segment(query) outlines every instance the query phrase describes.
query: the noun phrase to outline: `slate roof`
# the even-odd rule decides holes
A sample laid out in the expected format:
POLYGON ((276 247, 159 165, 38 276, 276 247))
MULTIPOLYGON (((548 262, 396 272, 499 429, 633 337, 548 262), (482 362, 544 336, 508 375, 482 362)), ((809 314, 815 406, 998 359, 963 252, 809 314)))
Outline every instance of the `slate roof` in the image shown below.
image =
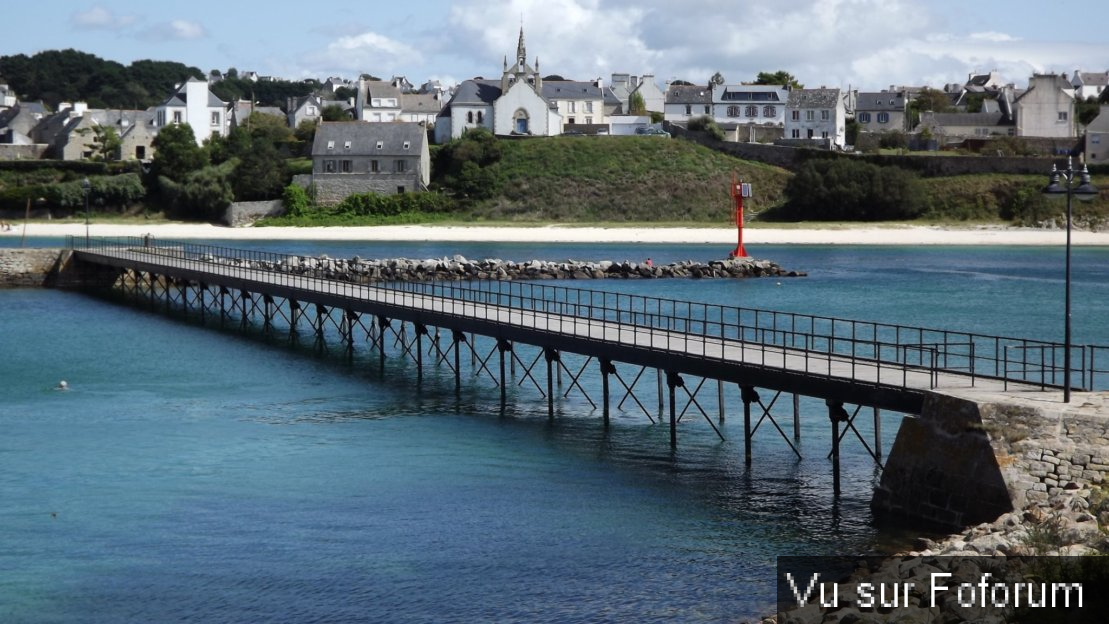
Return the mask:
POLYGON ((1109 72, 1078 72, 1079 79, 1084 86, 1109 86, 1109 72))
POLYGON ((592 82, 566 81, 542 81, 542 97, 548 100, 594 100, 603 98, 602 89, 592 82))
POLYGON ((366 106, 372 108, 372 98, 389 98, 396 99, 399 107, 400 98, 402 94, 400 89, 388 82, 380 81, 365 81, 366 97, 366 106))
POLYGON ((858 92, 856 99, 855 107, 857 111, 876 112, 902 112, 906 110, 907 103, 904 94, 887 92, 858 92))
POLYGON ((401 108, 403 113, 428 114, 438 114, 442 107, 442 102, 433 94, 404 93, 401 97, 400 102, 401 108))
POLYGON ((930 123, 937 126, 945 127, 968 126, 984 127, 1012 125, 1001 112, 965 113, 938 113, 924 112, 922 116, 922 123, 930 123))
POLYGON ((426 136, 426 129, 419 124, 413 123, 387 122, 383 123, 352 121, 348 122, 321 122, 317 129, 312 151, 313 158, 331 155, 338 157, 345 155, 356 156, 380 156, 385 157, 420 156, 426 136), (352 144, 349 149, 344 146, 348 140, 352 144), (379 150, 376 145, 379 140, 383 144, 379 150), (328 141, 333 142, 333 147, 328 149, 328 141), (409 148, 405 149, 404 144, 407 140, 409 148))
POLYGON ((687 85, 670 85, 665 94, 665 103, 670 104, 711 104, 712 90, 709 86, 687 85))
MULTIPOLYGON (((187 105, 187 83, 194 82, 201 82, 207 85, 207 82, 193 77, 179 86, 178 89, 159 105, 159 107, 182 107, 187 105)), ((227 108, 227 104, 214 95, 211 91, 206 88, 207 98, 207 102, 206 106, 210 108, 227 108)))
POLYGON ((502 94, 500 81, 480 79, 467 80, 460 84, 449 104, 476 105, 485 104, 492 105, 502 94))
POLYGON ((836 88, 830 89, 824 88, 822 89, 795 89, 790 92, 787 105, 791 108, 815 108, 824 109, 835 108, 839 105, 840 97, 840 90, 836 88))

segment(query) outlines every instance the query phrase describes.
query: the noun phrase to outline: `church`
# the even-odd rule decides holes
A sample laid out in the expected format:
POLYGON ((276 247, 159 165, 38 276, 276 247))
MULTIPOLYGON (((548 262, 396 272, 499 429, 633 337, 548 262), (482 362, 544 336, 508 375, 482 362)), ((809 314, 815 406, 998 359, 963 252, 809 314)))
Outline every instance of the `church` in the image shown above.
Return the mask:
POLYGON ((528 63, 523 30, 521 26, 514 65, 509 66, 506 56, 500 81, 476 78, 462 82, 451 99, 437 117, 435 127, 435 142, 441 144, 460 137, 468 128, 486 127, 498 136, 551 136, 562 134, 566 124, 585 124, 604 123, 603 88, 600 82, 544 81, 539 72, 539 61, 536 57, 534 67, 528 63))

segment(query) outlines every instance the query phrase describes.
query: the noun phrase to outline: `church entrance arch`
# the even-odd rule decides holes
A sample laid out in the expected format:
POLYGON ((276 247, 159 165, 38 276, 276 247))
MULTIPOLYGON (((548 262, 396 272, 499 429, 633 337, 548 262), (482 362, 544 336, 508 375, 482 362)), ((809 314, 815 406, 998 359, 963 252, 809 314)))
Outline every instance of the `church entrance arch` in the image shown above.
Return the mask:
POLYGON ((521 108, 516 111, 513 116, 514 121, 513 128, 514 133, 519 134, 530 134, 529 123, 529 117, 527 111, 521 108))

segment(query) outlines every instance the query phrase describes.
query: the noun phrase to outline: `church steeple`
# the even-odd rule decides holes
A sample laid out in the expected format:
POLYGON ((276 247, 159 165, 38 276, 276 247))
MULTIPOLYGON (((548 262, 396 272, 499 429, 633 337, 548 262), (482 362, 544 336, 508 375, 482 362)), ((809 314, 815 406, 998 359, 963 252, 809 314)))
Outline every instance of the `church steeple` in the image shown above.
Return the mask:
POLYGON ((523 27, 521 23, 518 42, 517 57, 518 64, 522 69, 526 64, 526 53, 523 27))

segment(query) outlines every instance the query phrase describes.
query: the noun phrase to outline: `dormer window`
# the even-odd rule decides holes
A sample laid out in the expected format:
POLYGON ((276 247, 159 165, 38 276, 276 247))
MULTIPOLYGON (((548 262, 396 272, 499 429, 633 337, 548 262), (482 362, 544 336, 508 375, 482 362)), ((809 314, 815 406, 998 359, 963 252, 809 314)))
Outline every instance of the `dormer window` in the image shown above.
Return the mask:
POLYGON ((409 141, 405 141, 403 144, 403 149, 408 150, 410 147, 410 143, 409 141))
POLYGON ((379 149, 379 150, 383 148, 383 141, 380 141, 380 140, 376 142, 376 148, 379 149))
POLYGON ((330 150, 334 149, 335 144, 333 140, 329 140, 327 143, 327 149, 330 150))
POLYGON ((349 150, 351 147, 351 141, 347 140, 344 145, 345 149, 349 150))

